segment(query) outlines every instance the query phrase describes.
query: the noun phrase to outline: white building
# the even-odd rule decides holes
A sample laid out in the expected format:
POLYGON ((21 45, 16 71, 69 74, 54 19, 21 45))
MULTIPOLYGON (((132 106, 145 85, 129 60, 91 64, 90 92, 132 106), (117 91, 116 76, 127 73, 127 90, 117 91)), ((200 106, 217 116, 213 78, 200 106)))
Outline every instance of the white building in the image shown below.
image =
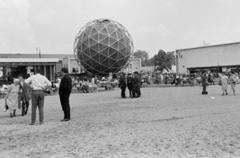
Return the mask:
POLYGON ((176 56, 177 73, 192 73, 202 71, 220 72, 225 71, 228 69, 239 69, 240 71, 240 42, 235 42, 237 43, 231 43, 216 45, 212 45, 200 47, 183 49, 176 50, 176 56))
POLYGON ((129 60, 128 64, 127 65, 123 70, 123 72, 128 73, 134 73, 135 71, 140 72, 141 68, 141 58, 137 58, 131 57, 129 60))

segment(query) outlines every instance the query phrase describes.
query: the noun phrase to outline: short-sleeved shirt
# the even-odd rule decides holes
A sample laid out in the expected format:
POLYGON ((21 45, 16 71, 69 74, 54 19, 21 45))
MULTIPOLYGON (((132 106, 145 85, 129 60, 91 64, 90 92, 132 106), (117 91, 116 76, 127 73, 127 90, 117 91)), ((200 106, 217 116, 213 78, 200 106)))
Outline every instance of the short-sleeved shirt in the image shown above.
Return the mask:
POLYGON ((34 75, 25 80, 26 83, 32 85, 30 86, 34 89, 32 90, 43 90, 47 88, 45 87, 51 86, 51 82, 44 76, 40 74, 35 74, 37 75, 34 75))

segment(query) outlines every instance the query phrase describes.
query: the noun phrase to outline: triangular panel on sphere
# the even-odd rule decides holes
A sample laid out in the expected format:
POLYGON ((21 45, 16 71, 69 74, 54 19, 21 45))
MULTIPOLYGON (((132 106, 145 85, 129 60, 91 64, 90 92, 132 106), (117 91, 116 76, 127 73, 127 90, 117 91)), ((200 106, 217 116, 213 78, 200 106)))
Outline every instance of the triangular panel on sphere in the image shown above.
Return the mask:
POLYGON ((94 49, 97 53, 98 49, 98 44, 96 42, 96 44, 91 46, 91 49, 94 49))
POLYGON ((100 62, 101 63, 107 58, 103 55, 99 54, 100 62))
POLYGON ((110 23, 107 27, 108 33, 110 34, 114 32, 115 31, 115 27, 111 24, 110 23))
POLYGON ((106 57, 108 57, 109 53, 108 52, 108 47, 107 47, 100 52, 100 53, 106 57))
POLYGON ((105 39, 106 37, 106 35, 101 33, 99 33, 99 39, 97 40, 101 41, 105 39))
POLYGON ((94 41, 98 42, 96 41, 98 41, 98 33, 93 34, 91 37, 94 41))
POLYGON ((105 26, 101 31, 102 33, 106 35, 107 33, 108 35, 108 32, 105 26))
POLYGON ((97 55, 97 51, 93 50, 95 49, 90 49, 91 58, 92 57, 93 57, 97 55))
POLYGON ((109 48, 109 56, 111 56, 116 53, 116 50, 112 48, 109 48))
POLYGON ((88 43, 90 44, 88 45, 89 47, 97 43, 95 42, 97 41, 95 41, 91 38, 90 37, 88 43))
POLYGON ((113 39, 118 39, 116 31, 115 33, 114 31, 111 35, 111 37, 115 38, 113 39))
POLYGON ((117 50, 119 49, 118 42, 114 42, 116 43, 112 43, 111 46, 113 48, 117 50))
POLYGON ((105 49, 106 48, 108 47, 100 43, 98 43, 98 51, 101 51, 105 49))
POLYGON ((116 42, 117 42, 117 40, 111 37, 110 38, 110 44, 112 44, 116 42))
POLYGON ((107 46, 108 46, 109 42, 109 37, 106 36, 101 42, 103 44, 107 46))
POLYGON ((97 34, 97 30, 94 28, 92 28, 91 35, 95 34, 96 32, 97 34))

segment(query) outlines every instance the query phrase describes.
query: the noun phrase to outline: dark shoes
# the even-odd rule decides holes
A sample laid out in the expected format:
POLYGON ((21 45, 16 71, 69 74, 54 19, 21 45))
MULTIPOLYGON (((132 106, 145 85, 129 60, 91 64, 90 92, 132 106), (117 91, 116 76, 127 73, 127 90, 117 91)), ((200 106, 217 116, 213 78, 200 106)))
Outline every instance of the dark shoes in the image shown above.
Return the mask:
POLYGON ((62 119, 61 122, 71 121, 70 120, 70 119, 62 119))
MULTIPOLYGON (((31 122, 33 123, 28 124, 31 125, 35 125, 35 123, 31 122)), ((40 122, 39 125, 42 125, 43 123, 44 122, 40 122)))
POLYGON ((13 112, 10 112, 10 117, 13 118, 11 117, 16 117, 16 110, 13 110, 13 112))

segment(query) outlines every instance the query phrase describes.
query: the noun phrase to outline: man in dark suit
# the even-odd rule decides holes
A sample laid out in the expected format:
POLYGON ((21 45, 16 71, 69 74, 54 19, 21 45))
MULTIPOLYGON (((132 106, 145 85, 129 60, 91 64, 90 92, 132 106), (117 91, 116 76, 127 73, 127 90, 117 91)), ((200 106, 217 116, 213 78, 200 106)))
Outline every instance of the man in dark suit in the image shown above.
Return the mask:
POLYGON ((126 74, 122 73, 119 80, 119 86, 121 89, 121 96, 122 98, 126 98, 126 97, 125 93, 127 84, 126 81, 125 75, 126 74))
POLYGON ((141 92, 140 87, 141 87, 141 83, 140 74, 139 76, 138 72, 134 72, 133 83, 133 98, 139 98, 141 96, 141 92))
POLYGON ((206 91, 208 83, 207 82, 207 77, 206 73, 203 73, 201 79, 202 77, 202 84, 203 90, 202 91, 202 95, 206 95, 209 93, 206 91))
POLYGON ((63 112, 64 112, 64 116, 63 120, 60 121, 69 121, 71 119, 70 114, 70 109, 69 98, 71 93, 72 87, 72 80, 70 76, 68 74, 68 69, 66 68, 62 68, 63 77, 60 84, 59 88, 59 92, 60 100, 63 112))
POLYGON ((133 97, 133 78, 131 73, 129 73, 127 79, 127 85, 129 92, 130 97, 133 97))

